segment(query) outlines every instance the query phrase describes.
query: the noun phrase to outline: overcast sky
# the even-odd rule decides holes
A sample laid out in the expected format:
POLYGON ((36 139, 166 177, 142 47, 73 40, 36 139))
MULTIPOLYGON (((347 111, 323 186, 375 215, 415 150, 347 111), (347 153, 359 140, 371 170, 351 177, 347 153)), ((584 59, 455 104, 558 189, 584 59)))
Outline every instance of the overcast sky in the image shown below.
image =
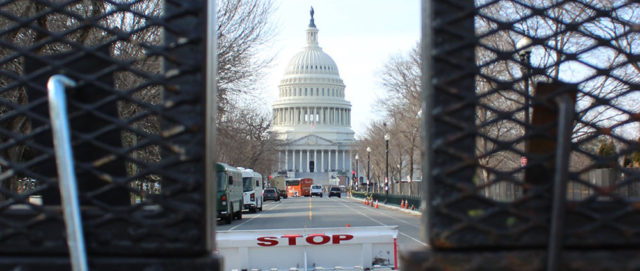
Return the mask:
POLYGON ((381 112, 374 107, 376 99, 383 95, 379 75, 385 62, 392 56, 408 53, 419 42, 420 30, 420 0, 273 0, 277 10, 272 18, 277 28, 277 35, 270 46, 276 56, 275 60, 265 78, 267 85, 265 89, 269 108, 277 97, 278 85, 283 76, 285 67, 292 56, 306 45, 306 29, 310 20, 309 10, 312 5, 315 11, 315 23, 319 31, 319 46, 337 62, 340 75, 346 86, 346 99, 352 103, 352 126, 357 138, 363 135, 368 124, 373 120, 381 117, 381 112))

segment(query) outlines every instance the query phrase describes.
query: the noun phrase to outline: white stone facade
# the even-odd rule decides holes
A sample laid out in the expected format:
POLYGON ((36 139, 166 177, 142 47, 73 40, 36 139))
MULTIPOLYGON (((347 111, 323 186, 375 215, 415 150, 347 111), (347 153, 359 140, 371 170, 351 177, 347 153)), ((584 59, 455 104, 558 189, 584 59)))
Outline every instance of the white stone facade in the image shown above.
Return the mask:
POLYGON ((288 176, 303 177, 310 177, 314 179, 314 183, 328 184, 331 179, 335 180, 339 175, 350 175, 351 169, 352 150, 354 142, 354 133, 351 127, 351 103, 345 99, 345 86, 339 75, 337 66, 331 57, 324 52, 318 43, 318 30, 315 25, 312 13, 311 21, 306 31, 307 35, 307 45, 291 59, 279 86, 279 98, 273 103, 273 122, 272 135, 286 143, 279 149, 278 162, 276 172, 287 172, 288 176))

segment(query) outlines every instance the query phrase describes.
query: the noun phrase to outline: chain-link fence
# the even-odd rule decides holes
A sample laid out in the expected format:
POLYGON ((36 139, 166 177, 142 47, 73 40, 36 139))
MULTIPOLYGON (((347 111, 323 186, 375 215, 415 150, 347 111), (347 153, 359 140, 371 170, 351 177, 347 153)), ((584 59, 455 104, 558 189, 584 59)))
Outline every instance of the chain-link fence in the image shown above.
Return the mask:
POLYGON ((633 1, 542 1, 517 0, 495 1, 438 1, 423 1, 423 67, 426 150, 424 169, 428 208, 428 241, 435 250, 506 248, 571 248, 638 247, 640 243, 640 213, 637 208, 640 152, 639 132, 640 94, 640 3, 633 1))
MULTIPOLYGON (((402 196, 411 196, 420 197, 422 192, 422 188, 423 182, 419 181, 418 182, 414 181, 415 182, 402 182, 394 183, 390 184, 389 188, 390 194, 402 196)), ((377 183, 373 183, 369 186, 365 185, 359 185, 353 188, 356 191, 363 192, 367 192, 384 193, 384 186, 377 183)))
MULTIPOLYGON (((64 256, 67 252, 65 229, 62 217, 49 114, 46 83, 53 74, 65 74, 79 85, 67 91, 67 101, 87 252, 91 255, 116 257, 207 256, 204 159, 205 105, 203 58, 205 53, 206 1, 25 1, 0 2, 0 56, 0 191, 0 250, 3 255, 38 256, 64 256)), ((134 263, 139 267, 151 263, 141 260, 134 263)), ((126 264, 115 269, 128 270, 126 264)), ((203 262, 191 261, 195 267, 203 262)))
POLYGON ((638 30, 640 4, 623 1, 523 1, 479 1, 456 5, 443 1, 434 1, 433 50, 428 54, 435 68, 429 70, 432 79, 430 103, 433 161, 430 165, 433 189, 429 189, 431 198, 442 198, 434 204, 432 238, 457 247, 467 247, 492 245, 527 246, 544 245, 547 235, 555 170, 556 151, 559 147, 557 136, 560 114, 554 98, 567 95, 575 107, 572 116, 569 164, 563 165, 568 171, 569 195, 580 194, 567 209, 567 244, 576 246, 637 244, 640 236, 632 230, 637 214, 631 207, 635 200, 637 173, 640 129, 637 116, 640 111, 640 68, 638 64, 640 37, 638 30), (478 225, 486 225, 486 233, 502 238, 464 238, 469 230, 475 232, 478 225))

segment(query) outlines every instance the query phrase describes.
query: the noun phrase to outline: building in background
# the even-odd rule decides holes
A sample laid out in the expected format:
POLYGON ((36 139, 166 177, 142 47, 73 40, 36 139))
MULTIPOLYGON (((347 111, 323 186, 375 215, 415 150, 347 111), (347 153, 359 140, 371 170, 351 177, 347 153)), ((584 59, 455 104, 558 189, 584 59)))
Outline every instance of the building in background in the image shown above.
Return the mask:
POLYGON ((354 133, 351 127, 351 103, 345 99, 345 86, 339 74, 337 65, 330 56, 323 51, 318 42, 318 30, 313 19, 314 12, 311 8, 311 19, 306 31, 307 43, 305 47, 290 60, 285 70, 284 78, 280 81, 278 98, 273 105, 273 122, 272 135, 283 142, 278 154, 277 174, 293 178, 313 178, 315 183, 326 185, 349 185, 348 180, 351 173, 351 159, 354 142, 354 133))

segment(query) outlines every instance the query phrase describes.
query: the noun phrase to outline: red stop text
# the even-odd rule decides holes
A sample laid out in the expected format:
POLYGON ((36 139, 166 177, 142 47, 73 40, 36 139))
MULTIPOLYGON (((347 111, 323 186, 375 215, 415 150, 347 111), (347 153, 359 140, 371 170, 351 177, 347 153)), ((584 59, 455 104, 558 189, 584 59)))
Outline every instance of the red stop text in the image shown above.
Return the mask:
POLYGON ((271 246, 275 246, 283 242, 291 246, 295 246, 301 244, 322 245, 331 243, 332 244, 340 244, 341 242, 351 240, 355 236, 348 234, 335 234, 331 235, 319 234, 312 234, 305 236, 298 234, 290 234, 286 235, 278 236, 280 237, 275 236, 257 237, 257 245, 267 247, 271 246))

